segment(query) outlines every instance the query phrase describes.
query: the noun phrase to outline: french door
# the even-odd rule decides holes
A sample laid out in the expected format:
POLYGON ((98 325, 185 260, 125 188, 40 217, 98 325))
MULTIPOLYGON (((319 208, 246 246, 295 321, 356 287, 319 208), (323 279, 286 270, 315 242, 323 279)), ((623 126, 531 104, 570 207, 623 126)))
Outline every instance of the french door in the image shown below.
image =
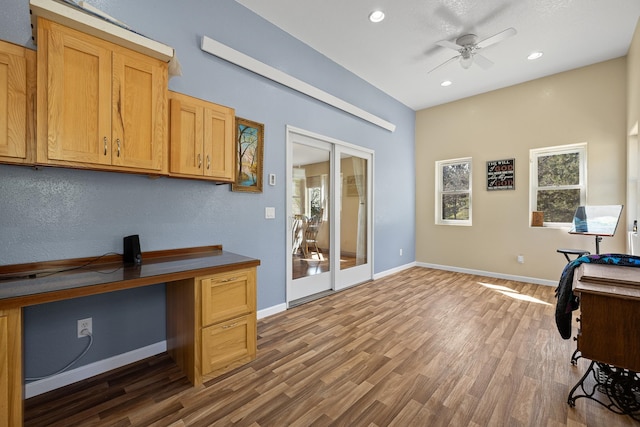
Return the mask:
POLYGON ((372 174, 373 152, 352 145, 294 128, 287 127, 287 215, 288 219, 287 242, 287 304, 291 305, 370 280, 373 274, 371 229, 372 207, 372 174))

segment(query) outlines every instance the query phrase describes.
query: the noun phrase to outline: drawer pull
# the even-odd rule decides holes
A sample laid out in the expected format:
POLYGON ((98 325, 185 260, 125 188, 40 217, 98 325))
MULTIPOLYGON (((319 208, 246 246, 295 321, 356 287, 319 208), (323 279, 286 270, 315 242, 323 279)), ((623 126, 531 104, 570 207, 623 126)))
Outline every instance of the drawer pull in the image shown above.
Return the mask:
POLYGON ((220 283, 225 283, 233 281, 235 281, 239 278, 236 277, 231 278, 225 279, 220 281, 220 283))
POLYGON ((234 323, 230 325, 226 325, 222 326, 222 329, 229 329, 237 326, 238 325, 237 321, 236 323, 234 323))

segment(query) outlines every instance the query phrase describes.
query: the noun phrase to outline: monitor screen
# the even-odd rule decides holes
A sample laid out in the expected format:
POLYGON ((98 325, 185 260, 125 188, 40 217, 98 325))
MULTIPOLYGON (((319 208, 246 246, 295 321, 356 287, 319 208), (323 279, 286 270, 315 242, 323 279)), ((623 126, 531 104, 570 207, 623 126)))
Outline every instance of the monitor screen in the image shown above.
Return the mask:
POLYGON ((614 236, 622 210, 623 205, 602 205, 600 206, 579 206, 574 215, 572 227, 569 233, 578 234, 585 234, 605 236, 614 236))

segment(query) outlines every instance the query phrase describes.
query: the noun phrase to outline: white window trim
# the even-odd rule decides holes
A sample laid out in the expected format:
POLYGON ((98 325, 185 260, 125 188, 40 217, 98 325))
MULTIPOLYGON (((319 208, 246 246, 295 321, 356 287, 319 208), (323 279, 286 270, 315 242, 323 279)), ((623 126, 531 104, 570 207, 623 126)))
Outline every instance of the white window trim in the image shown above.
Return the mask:
POLYGON ((436 185, 435 192, 435 224, 440 225, 447 225, 468 226, 472 225, 472 175, 472 157, 465 157, 467 158, 462 158, 443 160, 435 162, 436 185), (469 220, 448 220, 442 219, 442 190, 443 186, 442 177, 442 167, 451 164, 465 163, 465 162, 469 164, 469 188, 468 192, 469 198, 469 220))
MULTIPOLYGON (((581 158, 580 165, 580 181, 578 185, 566 186, 560 186, 554 187, 560 190, 565 189, 580 188, 580 205, 586 205, 587 201, 587 143, 584 142, 571 144, 533 149, 530 150, 530 179, 529 192, 530 212, 536 211, 537 205, 537 193, 539 188, 537 178, 538 173, 537 166, 537 158, 546 155, 554 155, 572 153, 578 152, 581 158)), ((543 226, 553 228, 561 228, 570 227, 571 223, 550 222, 544 221, 543 226)), ((531 218, 529 218, 529 224, 531 224, 531 218)))

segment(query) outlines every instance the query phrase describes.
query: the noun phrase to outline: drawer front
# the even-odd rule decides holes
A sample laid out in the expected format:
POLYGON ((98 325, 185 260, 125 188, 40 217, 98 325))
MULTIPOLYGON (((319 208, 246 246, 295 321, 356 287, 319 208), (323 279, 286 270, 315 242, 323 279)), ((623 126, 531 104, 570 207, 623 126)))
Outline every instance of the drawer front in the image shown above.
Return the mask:
POLYGON ((202 374, 206 375, 215 371, 223 369, 238 362, 247 362, 255 358, 256 352, 256 321, 254 315, 248 315, 222 323, 207 327, 202 329, 202 374))
POLYGON ((223 321, 235 318, 242 315, 255 312, 256 301, 255 290, 255 269, 245 269, 203 278, 201 279, 202 307, 202 326, 205 327, 223 321))

